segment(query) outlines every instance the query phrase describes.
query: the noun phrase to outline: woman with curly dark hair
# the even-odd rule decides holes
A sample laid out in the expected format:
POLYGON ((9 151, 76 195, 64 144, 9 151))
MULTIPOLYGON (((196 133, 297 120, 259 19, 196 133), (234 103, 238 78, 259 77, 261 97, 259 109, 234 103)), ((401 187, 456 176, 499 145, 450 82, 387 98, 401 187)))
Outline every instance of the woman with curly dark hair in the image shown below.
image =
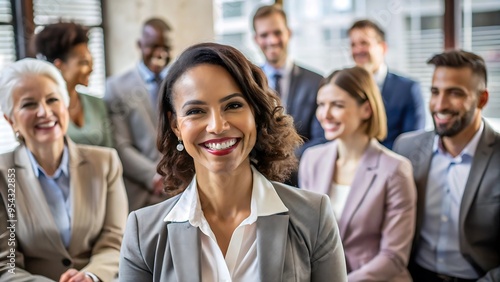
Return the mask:
POLYGON ((120 262, 120 281, 346 281, 345 263, 336 223, 327 197, 296 189, 278 182, 286 178, 296 165, 294 150, 302 142, 293 125, 293 121, 279 105, 279 98, 268 88, 265 76, 259 68, 251 63, 237 50, 232 47, 213 43, 204 43, 187 48, 171 68, 162 86, 159 114, 160 121, 157 145, 163 156, 157 170, 165 179, 166 191, 175 196, 157 205, 141 209, 130 214, 122 247, 120 262))
POLYGON ((93 69, 92 57, 88 47, 88 29, 76 23, 68 22, 60 22, 45 26, 43 30, 36 35, 33 42, 35 51, 38 57, 47 61, 55 65, 61 72, 66 82, 68 92, 70 96, 70 103, 68 109, 70 116, 70 122, 68 128, 68 135, 75 143, 112 147, 112 139, 110 125, 107 114, 107 110, 104 102, 99 98, 77 92, 76 87, 78 85, 88 86, 90 75, 93 69))

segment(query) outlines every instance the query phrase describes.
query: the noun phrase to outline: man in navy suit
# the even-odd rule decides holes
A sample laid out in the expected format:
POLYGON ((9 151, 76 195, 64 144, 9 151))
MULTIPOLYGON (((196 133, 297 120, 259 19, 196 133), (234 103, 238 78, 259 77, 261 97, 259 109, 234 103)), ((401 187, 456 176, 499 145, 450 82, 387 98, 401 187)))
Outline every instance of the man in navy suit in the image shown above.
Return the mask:
POLYGON ((425 128, 425 108, 419 83, 408 78, 390 72, 384 61, 385 55, 387 51, 387 45, 385 41, 385 33, 378 25, 371 21, 366 19, 355 22, 348 31, 351 44, 351 51, 353 59, 357 65, 365 68, 373 74, 381 92, 387 116, 388 133, 387 138, 381 143, 391 150, 396 138, 402 133, 425 128))
POLYGON ((316 97, 320 82, 323 78, 321 75, 299 66, 292 61, 288 56, 287 49, 292 33, 287 24, 286 15, 280 5, 261 6, 256 12, 253 18, 253 26, 255 34, 254 39, 264 54, 266 61, 262 68, 267 77, 270 87, 274 89, 281 98, 282 103, 285 107, 287 113, 293 116, 297 131, 303 138, 305 143, 297 152, 299 159, 305 149, 311 146, 325 142, 324 132, 315 115, 316 109, 316 97))

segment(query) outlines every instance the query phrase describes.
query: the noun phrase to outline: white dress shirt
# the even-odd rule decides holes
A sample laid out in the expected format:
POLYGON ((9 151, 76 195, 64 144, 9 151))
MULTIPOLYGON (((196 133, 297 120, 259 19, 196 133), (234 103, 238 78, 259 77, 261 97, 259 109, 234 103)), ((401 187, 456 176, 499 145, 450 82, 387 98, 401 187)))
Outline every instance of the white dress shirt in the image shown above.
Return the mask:
POLYGON ((200 229, 201 243, 201 265, 202 281, 206 282, 225 281, 259 281, 259 264, 257 254, 256 236, 257 218, 261 216, 267 216, 287 212, 288 210, 279 197, 270 181, 269 181, 252 166, 253 178, 253 183, 251 201, 251 209, 249 217, 243 220, 239 226, 234 230, 227 250, 226 257, 224 257, 219 247, 215 236, 211 229, 209 224, 204 216, 201 206, 198 193, 196 175, 194 176, 193 180, 183 193, 175 206, 167 215, 164 220, 166 222, 184 222, 188 221, 191 225, 200 229))
POLYGON ((388 68, 386 64, 384 63, 382 64, 381 64, 379 68, 374 74, 374 76, 373 76, 376 83, 379 88, 380 92, 382 92, 383 86, 388 73, 388 68))

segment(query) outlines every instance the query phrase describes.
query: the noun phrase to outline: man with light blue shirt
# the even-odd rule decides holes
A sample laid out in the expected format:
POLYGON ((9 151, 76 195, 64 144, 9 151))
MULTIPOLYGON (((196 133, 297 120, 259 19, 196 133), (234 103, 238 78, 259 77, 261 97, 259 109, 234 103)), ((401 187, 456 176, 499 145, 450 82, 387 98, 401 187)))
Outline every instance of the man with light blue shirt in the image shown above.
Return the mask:
POLYGON ((409 268, 414 281, 500 281, 500 137, 482 117, 482 110, 488 102, 487 77, 485 62, 480 56, 469 52, 454 50, 436 55, 427 62, 435 66, 431 87, 430 110, 435 128, 434 132, 418 132, 403 134, 395 142, 394 151, 410 159, 414 168, 414 177, 418 191, 417 222, 415 238, 409 268))
POLYGON ((160 83, 166 76, 171 58, 171 43, 170 36, 171 28, 166 22, 158 18, 153 18, 146 21, 143 26, 141 38, 137 41, 137 45, 141 52, 142 60, 132 69, 120 75, 109 78, 106 84, 105 98, 113 128, 113 135, 116 148, 123 164, 123 174, 128 197, 130 210, 135 210, 142 207, 159 202, 165 199, 161 177, 156 171, 156 166, 161 156, 156 147, 158 95, 160 83))
POLYGON ((267 60, 262 68, 267 77, 270 86, 280 96, 282 104, 286 110, 294 119, 295 127, 297 131, 302 137, 305 143, 296 153, 300 157, 305 149, 311 146, 325 142, 324 132, 315 115, 316 109, 316 97, 320 82, 323 78, 321 75, 299 66, 292 61, 288 56, 287 48, 292 33, 287 25, 286 14, 279 5, 261 6, 254 15, 253 20, 253 26, 255 34, 254 38, 267 60))

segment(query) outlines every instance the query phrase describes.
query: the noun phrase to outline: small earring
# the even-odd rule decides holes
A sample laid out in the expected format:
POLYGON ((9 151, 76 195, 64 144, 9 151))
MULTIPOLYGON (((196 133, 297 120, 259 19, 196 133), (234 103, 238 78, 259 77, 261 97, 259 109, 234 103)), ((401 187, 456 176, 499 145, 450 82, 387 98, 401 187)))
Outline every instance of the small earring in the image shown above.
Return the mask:
POLYGON ((178 141, 179 143, 177 144, 176 149, 180 152, 184 150, 184 146, 182 142, 183 141, 179 139, 178 141))
POLYGON ((16 131, 15 133, 15 137, 18 142, 22 142, 23 141, 23 137, 21 135, 19 131, 16 131))

